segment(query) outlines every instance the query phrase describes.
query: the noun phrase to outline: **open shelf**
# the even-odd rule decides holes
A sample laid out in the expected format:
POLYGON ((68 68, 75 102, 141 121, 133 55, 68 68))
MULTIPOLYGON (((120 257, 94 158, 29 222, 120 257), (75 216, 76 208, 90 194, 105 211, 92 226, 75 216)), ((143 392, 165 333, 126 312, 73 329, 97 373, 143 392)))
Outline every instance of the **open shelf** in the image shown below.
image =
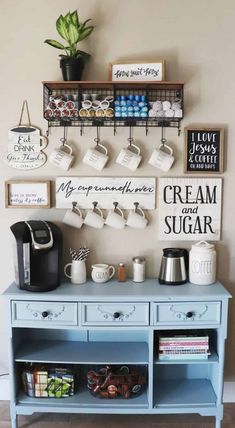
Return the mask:
POLYGON ((83 342, 51 340, 33 340, 21 344, 15 355, 15 362, 36 362, 55 363, 78 364, 140 364, 147 364, 149 359, 148 354, 148 347, 147 343, 139 342, 83 342))
POLYGON ((85 388, 77 392, 74 396, 63 398, 36 398, 27 396, 24 392, 20 392, 17 398, 17 405, 32 406, 37 406, 39 411, 46 411, 45 408, 48 407, 48 413, 51 408, 62 408, 65 413, 67 408, 96 408, 102 408, 102 409, 110 407, 113 408, 118 408, 123 407, 127 408, 131 407, 142 408, 148 408, 147 390, 143 391, 141 395, 127 399, 123 398, 107 399, 94 396, 85 388), (44 409, 40 409, 41 406, 44 409))
POLYGON ((206 379, 174 379, 166 380, 158 380, 155 385, 154 402, 154 407, 167 406, 184 406, 182 407, 191 406, 201 406, 216 405, 217 398, 210 380, 206 379))
MULTIPOLYGON (((183 108, 184 83, 180 82, 155 81, 149 82, 124 82, 102 81, 43 81, 43 115, 48 123, 48 128, 62 126, 77 127, 81 127, 81 135, 83 127, 96 126, 113 127, 115 132, 117 127, 125 127, 127 126, 142 127, 173 127, 180 128, 180 123, 183 118, 184 106, 183 108), (127 96, 132 93, 136 95, 145 95, 148 102, 153 102, 157 100, 174 102, 177 98, 181 100, 182 110, 182 117, 148 117, 144 118, 138 117, 90 117, 61 117, 47 116, 46 113, 51 98, 65 95, 76 98, 76 109, 81 110, 82 93, 91 94, 96 94, 101 97, 112 96, 115 100, 118 95, 123 95, 127 96)), ((113 108, 113 104, 110 106, 113 108)))

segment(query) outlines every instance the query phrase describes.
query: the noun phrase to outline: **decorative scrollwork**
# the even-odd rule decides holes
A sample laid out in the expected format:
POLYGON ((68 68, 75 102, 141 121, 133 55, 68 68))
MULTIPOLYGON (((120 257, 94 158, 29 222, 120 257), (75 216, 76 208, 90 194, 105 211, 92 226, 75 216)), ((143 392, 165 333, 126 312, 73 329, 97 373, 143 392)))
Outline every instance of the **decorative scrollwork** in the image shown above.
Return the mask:
POLYGON ((201 313, 197 312, 193 311, 193 310, 189 313, 192 315, 189 317, 186 315, 190 312, 185 312, 174 309, 174 305, 170 305, 169 309, 178 319, 183 321, 187 320, 192 321, 200 319, 208 310, 208 304, 207 306, 205 303, 204 308, 201 313))
POLYGON ((124 313, 120 311, 120 315, 117 317, 115 317, 116 311, 113 313, 103 310, 101 305, 99 305, 98 304, 97 309, 102 315, 105 320, 108 320, 118 322, 122 322, 128 320, 132 315, 135 312, 136 308, 134 305, 131 308, 129 312, 124 313))
POLYGON ((32 307, 32 306, 30 303, 26 305, 26 310, 33 314, 33 317, 38 318, 39 318, 42 320, 52 320, 59 317, 65 310, 65 306, 61 306, 61 309, 58 309, 55 313, 55 311, 51 309, 46 311, 47 312, 48 312, 48 314, 45 318, 42 314, 43 314, 44 310, 39 310, 36 308, 32 307))

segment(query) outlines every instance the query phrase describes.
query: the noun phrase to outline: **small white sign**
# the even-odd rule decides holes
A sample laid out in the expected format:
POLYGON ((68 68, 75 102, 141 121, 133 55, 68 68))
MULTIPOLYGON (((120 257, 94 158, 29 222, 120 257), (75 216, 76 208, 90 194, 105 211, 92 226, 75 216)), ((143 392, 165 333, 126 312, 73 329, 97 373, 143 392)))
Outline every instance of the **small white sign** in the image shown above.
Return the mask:
POLYGON ((98 202, 98 206, 101 208, 108 209, 113 208, 113 203, 117 201, 121 209, 130 209, 134 208, 134 203, 138 202, 143 209, 155 209, 155 178, 109 177, 67 177, 58 177, 56 180, 56 208, 72 208, 72 202, 77 202, 78 206, 82 208, 91 208, 93 202, 98 202))
POLYGON ((38 208, 50 208, 50 181, 24 181, 13 180, 5 182, 6 196, 6 204, 5 204, 7 208, 11 207, 38 208))
POLYGON ((164 80, 164 61, 161 60, 157 62, 141 63, 115 64, 111 64, 111 70, 110 77, 112 81, 160 81, 164 80))
POLYGON ((160 178, 159 183, 159 240, 219 240, 221 229, 221 210, 222 188, 222 180, 219 178, 160 178))

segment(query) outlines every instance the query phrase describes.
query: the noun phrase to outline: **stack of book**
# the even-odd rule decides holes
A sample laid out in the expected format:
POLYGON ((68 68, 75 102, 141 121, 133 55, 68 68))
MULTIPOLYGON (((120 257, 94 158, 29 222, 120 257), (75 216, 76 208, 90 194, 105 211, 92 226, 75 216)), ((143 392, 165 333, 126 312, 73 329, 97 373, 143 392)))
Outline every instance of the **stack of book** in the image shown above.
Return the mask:
POLYGON ((163 336, 159 336, 159 352, 158 356, 159 360, 202 360, 207 359, 210 354, 209 349, 209 336, 205 335, 204 336, 194 335, 185 335, 163 336))

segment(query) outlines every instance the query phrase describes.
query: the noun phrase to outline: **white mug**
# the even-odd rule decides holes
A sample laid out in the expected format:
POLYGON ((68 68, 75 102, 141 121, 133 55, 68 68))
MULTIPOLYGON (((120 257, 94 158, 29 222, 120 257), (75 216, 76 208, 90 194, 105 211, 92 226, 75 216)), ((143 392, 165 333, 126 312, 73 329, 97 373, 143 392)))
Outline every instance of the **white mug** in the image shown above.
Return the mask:
POLYGON ((103 228, 105 221, 103 214, 100 208, 96 207, 94 207, 94 208, 88 211, 86 215, 84 220, 84 224, 99 229, 103 228))
POLYGON ((82 214, 79 208, 78 207, 74 207, 71 209, 67 210, 63 219, 62 222, 66 224, 77 228, 81 228, 83 224, 83 219, 82 214))
POLYGON ((86 282, 86 266, 85 261, 79 260, 72 260, 72 262, 65 265, 64 270, 64 274, 69 278, 70 278, 72 283, 75 284, 82 284, 86 282), (69 275, 69 273, 67 273, 67 271, 70 266, 71 271, 69 275))
POLYGON ((109 211, 105 221, 105 224, 111 227, 118 229, 123 229, 125 226, 126 222, 123 211, 117 206, 116 207, 109 211))
POLYGON ((119 154, 115 162, 133 171, 135 171, 139 165, 141 161, 142 157, 140 154, 140 148, 136 145, 132 143, 127 148, 123 148, 119 154))
POLYGON ((49 157, 49 161, 53 164, 57 166, 66 171, 69 170, 69 169, 72 164, 74 160, 74 157, 72 149, 68 144, 64 144, 57 148, 53 149, 49 157))
POLYGON ((139 206, 133 210, 130 211, 128 215, 128 217, 126 223, 127 226, 138 229, 143 229, 147 226, 148 222, 147 218, 146 218, 144 213, 142 209, 139 206))
POLYGON ((171 167, 174 161, 173 151, 171 147, 165 144, 160 144, 159 148, 155 149, 154 150, 148 162, 150 164, 155 167, 160 169, 165 172, 169 170, 171 167), (169 152, 166 152, 162 149, 165 149, 169 152))
POLYGON ((92 265, 92 269, 91 276, 93 281, 98 283, 102 283, 106 282, 113 277, 115 273, 115 269, 114 266, 110 266, 106 264, 94 264, 96 265, 92 265))
POLYGON ((83 162, 92 167, 100 171, 102 170, 108 161, 109 157, 108 156, 108 151, 106 147, 101 144, 97 144, 97 146, 88 150, 85 155, 83 159, 83 162))

